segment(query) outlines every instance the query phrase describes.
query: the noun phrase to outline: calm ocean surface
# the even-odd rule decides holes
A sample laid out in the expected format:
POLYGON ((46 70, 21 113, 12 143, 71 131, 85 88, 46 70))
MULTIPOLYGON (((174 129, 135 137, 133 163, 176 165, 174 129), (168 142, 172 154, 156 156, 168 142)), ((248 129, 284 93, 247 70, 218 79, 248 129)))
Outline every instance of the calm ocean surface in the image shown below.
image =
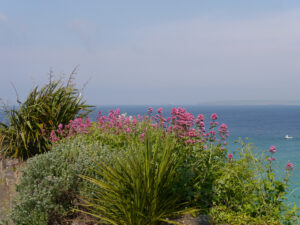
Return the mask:
MULTIPOLYGON (((276 164, 281 171, 284 171, 285 167, 288 162, 292 162, 294 166, 292 181, 293 182, 292 189, 295 189, 294 194, 300 196, 300 106, 184 106, 187 110, 196 116, 200 113, 204 114, 206 119, 206 123, 208 122, 211 113, 217 113, 219 117, 218 121, 221 123, 225 123, 229 126, 230 135, 228 141, 228 150, 231 151, 239 146, 232 142, 240 138, 248 138, 248 142, 253 143, 255 152, 259 152, 263 151, 266 153, 270 146, 273 145, 277 147, 276 160, 276 164), (287 134, 295 138, 287 140, 283 138, 287 134)), ((97 106, 95 110, 90 116, 92 120, 96 119, 98 110, 100 110, 106 115, 111 109, 121 108, 121 113, 126 113, 129 115, 145 115, 147 111, 148 106, 97 106)), ((170 113, 172 106, 162 106, 165 114, 170 113)), ((290 200, 297 203, 300 207, 300 201, 292 196, 291 195, 290 200)), ((159 106, 156 107, 153 107, 155 111, 159 106)))

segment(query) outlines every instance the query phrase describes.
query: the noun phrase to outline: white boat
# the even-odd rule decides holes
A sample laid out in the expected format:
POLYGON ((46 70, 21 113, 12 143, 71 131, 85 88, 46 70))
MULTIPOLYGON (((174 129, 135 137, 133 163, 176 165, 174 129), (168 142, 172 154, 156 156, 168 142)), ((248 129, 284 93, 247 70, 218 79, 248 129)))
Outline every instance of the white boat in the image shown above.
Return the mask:
POLYGON ((286 134, 284 138, 287 139, 292 139, 293 137, 287 135, 286 134))

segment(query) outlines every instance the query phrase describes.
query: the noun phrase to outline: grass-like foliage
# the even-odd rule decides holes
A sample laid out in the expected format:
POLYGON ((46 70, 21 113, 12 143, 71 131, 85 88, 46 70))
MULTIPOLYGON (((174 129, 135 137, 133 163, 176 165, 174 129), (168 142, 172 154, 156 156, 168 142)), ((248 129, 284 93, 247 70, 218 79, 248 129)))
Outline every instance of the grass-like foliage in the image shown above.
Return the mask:
POLYGON ((150 224, 155 225, 167 220, 170 217, 193 211, 190 209, 184 209, 184 204, 181 203, 182 198, 181 194, 176 191, 175 187, 179 185, 180 177, 177 172, 179 167, 183 162, 183 158, 174 151, 176 143, 170 135, 163 134, 162 130, 156 130, 154 138, 149 128, 145 135, 144 145, 133 146, 127 151, 115 154, 108 160, 104 160, 98 164, 98 168, 97 172, 103 179, 97 179, 90 177, 84 176, 82 177, 96 185, 92 190, 94 194, 93 197, 88 199, 85 205, 88 209, 87 213, 100 219, 100 222, 117 225, 146 225, 150 224))
POLYGON ((61 80, 51 80, 41 88, 37 86, 30 92, 24 103, 19 102, 18 108, 14 109, 7 108, 6 113, 9 120, 9 124, 0 123, 1 128, 0 135, 4 137, 1 147, 2 154, 11 157, 26 159, 40 153, 48 151, 50 146, 49 137, 51 130, 56 129, 61 124, 65 124, 76 117, 85 117, 90 111, 90 106, 86 105, 80 94, 79 90, 75 88, 71 81, 73 78, 71 74, 68 82, 66 83, 61 80))

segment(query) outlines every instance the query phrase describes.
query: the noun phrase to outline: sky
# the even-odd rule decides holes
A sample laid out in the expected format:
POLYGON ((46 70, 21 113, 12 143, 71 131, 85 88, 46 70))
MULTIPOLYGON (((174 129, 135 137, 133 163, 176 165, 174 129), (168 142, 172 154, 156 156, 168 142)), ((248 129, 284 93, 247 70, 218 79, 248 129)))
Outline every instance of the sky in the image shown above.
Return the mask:
POLYGON ((15 104, 16 96, 13 86, 17 89, 18 94, 23 101, 35 84, 40 86, 46 83, 50 69, 59 77, 63 74, 69 75, 77 65, 76 83, 79 89, 86 85, 82 94, 90 104, 103 105, 134 105, 193 104, 228 101, 298 101, 300 94, 300 0, 187 0, 153 0, 149 1, 133 0, 54 0, 50 1, 30 0, 0 0, 0 98, 10 104, 15 104))

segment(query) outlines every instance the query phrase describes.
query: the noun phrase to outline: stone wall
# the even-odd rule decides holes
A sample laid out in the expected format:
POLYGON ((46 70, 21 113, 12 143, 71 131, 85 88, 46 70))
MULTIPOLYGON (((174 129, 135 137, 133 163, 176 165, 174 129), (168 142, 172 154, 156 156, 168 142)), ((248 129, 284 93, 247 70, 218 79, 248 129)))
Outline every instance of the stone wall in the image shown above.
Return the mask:
POLYGON ((15 191, 15 185, 18 181, 18 177, 20 177, 20 167, 21 169, 23 163, 21 163, 17 160, 6 159, 2 159, 1 161, 0 159, 0 222, 2 218, 3 219, 6 219, 7 213, 8 213, 12 203, 12 199, 14 198, 16 192, 15 191))

